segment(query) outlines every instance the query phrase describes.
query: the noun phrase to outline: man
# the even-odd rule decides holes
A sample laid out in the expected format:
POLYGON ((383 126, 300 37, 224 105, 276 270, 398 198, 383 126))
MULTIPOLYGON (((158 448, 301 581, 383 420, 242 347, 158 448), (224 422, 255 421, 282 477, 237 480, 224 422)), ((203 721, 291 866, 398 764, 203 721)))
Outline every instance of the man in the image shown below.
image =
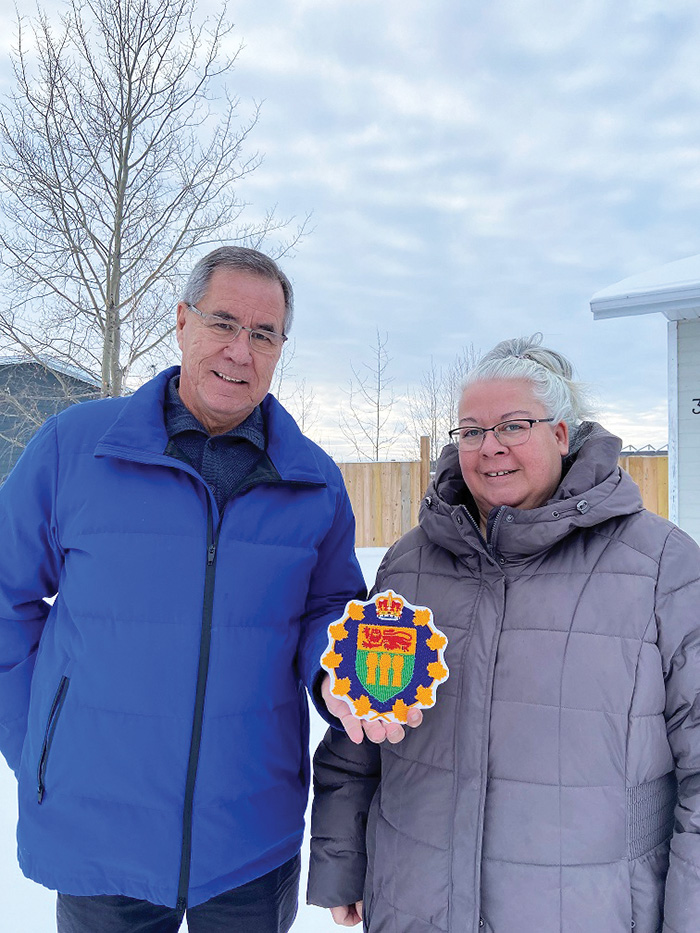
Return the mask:
MULTIPOLYGON (((35 436, 0 493, 0 748, 19 779, 19 860, 25 875, 58 891, 58 933, 175 933, 186 913, 191 933, 277 933, 290 928, 296 909, 301 839, 309 776, 307 687, 320 697, 319 659, 327 643, 326 626, 342 614, 346 601, 364 592, 353 548, 354 522, 340 473, 328 456, 307 439, 268 391, 292 318, 292 285, 273 261, 255 250, 224 246, 196 264, 177 309, 177 336, 183 363, 161 373, 129 397, 82 403, 50 419, 35 436)), ((356 720, 346 725, 359 741, 362 728, 356 720)))

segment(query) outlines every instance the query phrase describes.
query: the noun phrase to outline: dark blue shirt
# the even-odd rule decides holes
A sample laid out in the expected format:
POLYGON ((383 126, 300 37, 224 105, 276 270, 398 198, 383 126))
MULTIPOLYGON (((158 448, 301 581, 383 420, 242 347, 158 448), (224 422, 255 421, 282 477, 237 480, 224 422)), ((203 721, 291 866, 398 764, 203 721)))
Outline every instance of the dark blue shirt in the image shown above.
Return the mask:
POLYGON ((169 439, 177 448, 177 455, 194 467, 211 489, 220 511, 224 508, 227 501, 242 485, 258 464, 265 450, 265 430, 263 416, 259 406, 239 425, 225 434, 212 436, 207 431, 181 400, 179 393, 179 374, 170 377, 165 396, 165 424, 169 439))

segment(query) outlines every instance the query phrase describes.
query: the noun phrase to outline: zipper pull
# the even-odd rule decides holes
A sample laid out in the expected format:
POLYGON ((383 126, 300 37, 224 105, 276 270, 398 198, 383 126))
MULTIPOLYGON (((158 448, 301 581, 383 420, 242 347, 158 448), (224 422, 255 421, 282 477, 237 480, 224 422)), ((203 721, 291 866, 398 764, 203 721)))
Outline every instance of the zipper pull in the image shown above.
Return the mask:
POLYGON ((213 564, 216 554, 216 545, 217 544, 213 543, 209 545, 207 555, 207 565, 210 566, 213 564))

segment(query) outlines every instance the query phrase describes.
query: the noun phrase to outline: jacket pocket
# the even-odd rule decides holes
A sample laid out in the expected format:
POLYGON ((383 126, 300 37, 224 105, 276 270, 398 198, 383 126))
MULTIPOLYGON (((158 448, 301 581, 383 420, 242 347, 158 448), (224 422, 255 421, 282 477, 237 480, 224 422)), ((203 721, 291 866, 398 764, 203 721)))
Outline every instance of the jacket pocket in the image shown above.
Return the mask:
POLYGON ((42 803, 45 791, 45 775, 52 743, 59 717, 65 700, 70 680, 65 674, 60 681, 52 703, 46 725, 41 753, 39 760, 37 778, 37 786, 38 804, 42 803))

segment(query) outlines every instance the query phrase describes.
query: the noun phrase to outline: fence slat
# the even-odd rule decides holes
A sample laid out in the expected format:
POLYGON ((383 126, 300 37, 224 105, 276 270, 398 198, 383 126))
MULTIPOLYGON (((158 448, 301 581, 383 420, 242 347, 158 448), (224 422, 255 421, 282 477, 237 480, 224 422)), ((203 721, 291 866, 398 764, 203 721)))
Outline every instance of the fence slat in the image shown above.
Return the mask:
MULTIPOLYGON (((418 523, 418 513, 421 499, 425 492, 425 461, 375 463, 338 463, 344 479, 356 519, 356 547, 387 547, 418 523)), ((668 518, 668 457, 625 456, 620 458, 620 466, 628 472, 640 487, 645 508, 668 518)))
POLYGON ((619 459, 620 466, 630 474, 640 488, 645 508, 668 519, 668 456, 624 456, 619 459))

